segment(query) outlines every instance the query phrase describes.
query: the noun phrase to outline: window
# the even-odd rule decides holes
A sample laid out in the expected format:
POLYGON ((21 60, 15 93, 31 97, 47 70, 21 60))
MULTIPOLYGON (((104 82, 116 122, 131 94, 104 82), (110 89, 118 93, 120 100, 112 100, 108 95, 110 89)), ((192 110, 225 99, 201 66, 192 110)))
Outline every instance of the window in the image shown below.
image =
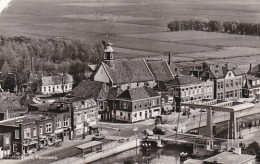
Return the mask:
POLYGON ((233 87, 233 81, 232 79, 230 83, 231 87, 233 87))
POLYGON ((39 127, 39 133, 42 134, 43 134, 43 126, 41 124, 39 127))
POLYGON ((25 139, 30 138, 31 138, 31 129, 29 128, 25 129, 24 130, 24 137, 25 139))
POLYGON ((20 138, 19 135, 19 130, 15 130, 15 139, 19 139, 20 138))
POLYGON ((61 120, 59 119, 60 120, 56 120, 56 128, 61 128, 62 126, 61 120))
POLYGON ((142 112, 141 113, 140 111, 139 116, 142 117, 142 112))
POLYGON ((6 137, 5 140, 5 144, 10 144, 10 141, 9 143, 10 138, 8 137, 6 137))
POLYGON ((51 87, 49 85, 49 91, 51 91, 51 87))
POLYGON ((159 99, 157 99, 157 105, 159 105, 159 99))
POLYGON ((33 129, 33 136, 36 136, 37 135, 36 128, 35 126, 33 129))
POLYGON ((127 109, 127 103, 126 102, 122 102, 123 104, 123 109, 127 109))
POLYGON ((51 133, 52 131, 52 124, 51 123, 47 123, 46 126, 46 133, 51 133))
POLYGON ((44 92, 46 92, 46 87, 44 87, 44 92))
POLYGON ((120 116, 123 116, 123 114, 124 113, 120 112, 120 116))
POLYGON ((231 77, 232 73, 231 75, 231 71, 228 76, 231 77))
POLYGON ((59 89, 59 86, 57 86, 57 89, 59 89))
POLYGON ((226 84, 226 87, 229 87, 228 81, 226 84))
POLYGON ((68 127, 69 125, 69 118, 64 118, 63 121, 63 127, 68 127))

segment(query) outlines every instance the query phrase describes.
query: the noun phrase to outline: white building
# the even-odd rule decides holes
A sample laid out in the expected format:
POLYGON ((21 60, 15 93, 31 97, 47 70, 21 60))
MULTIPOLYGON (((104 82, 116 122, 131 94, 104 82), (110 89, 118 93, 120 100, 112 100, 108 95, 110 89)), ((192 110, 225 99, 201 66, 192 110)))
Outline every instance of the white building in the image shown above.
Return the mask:
POLYGON ((72 91, 73 82, 73 78, 72 75, 66 74, 62 74, 64 75, 50 76, 42 76, 40 82, 40 83, 38 86, 38 90, 41 94, 48 95, 62 93, 66 93, 72 91))

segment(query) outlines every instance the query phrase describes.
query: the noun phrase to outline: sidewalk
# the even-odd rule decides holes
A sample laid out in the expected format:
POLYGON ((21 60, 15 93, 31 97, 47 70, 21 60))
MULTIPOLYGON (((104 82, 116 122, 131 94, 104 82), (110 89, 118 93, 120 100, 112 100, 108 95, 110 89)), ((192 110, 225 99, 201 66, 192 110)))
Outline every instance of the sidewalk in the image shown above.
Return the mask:
POLYGON ((94 135, 90 135, 86 136, 86 139, 82 140, 84 139, 67 140, 63 142, 61 147, 58 147, 52 146, 45 150, 36 151, 36 152, 32 154, 27 158, 26 158, 19 160, 5 159, 0 161, 1 164, 13 164, 18 163, 16 164, 23 162, 23 163, 27 161, 31 160, 30 156, 32 157, 37 156, 46 156, 50 154, 55 155, 55 152, 61 151, 66 148, 73 146, 76 146, 82 144, 91 140, 93 136, 94 135))

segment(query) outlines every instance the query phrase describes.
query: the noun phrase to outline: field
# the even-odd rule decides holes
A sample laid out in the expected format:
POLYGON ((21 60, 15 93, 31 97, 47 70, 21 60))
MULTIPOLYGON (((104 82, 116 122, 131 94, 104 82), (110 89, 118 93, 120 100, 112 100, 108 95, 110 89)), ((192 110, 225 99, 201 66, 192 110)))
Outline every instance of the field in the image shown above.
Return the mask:
POLYGON ((166 58, 166 51, 172 51, 174 55, 172 60, 181 64, 199 62, 206 60, 213 63, 230 61, 238 64, 245 70, 248 68, 249 62, 256 64, 260 62, 260 37, 254 36, 247 36, 205 32, 189 31, 169 32, 166 27, 168 22, 174 20, 186 20, 190 19, 203 20, 235 21, 255 23, 260 23, 260 2, 257 0, 186 0, 72 0, 13 0, 9 8, 5 10, 0 16, 0 34, 6 36, 18 36, 22 35, 26 36, 42 38, 51 38, 72 39, 76 38, 85 39, 89 41, 95 41, 108 40, 114 43, 116 58, 128 58, 141 57, 166 58), (224 48, 218 49, 218 45, 224 48))

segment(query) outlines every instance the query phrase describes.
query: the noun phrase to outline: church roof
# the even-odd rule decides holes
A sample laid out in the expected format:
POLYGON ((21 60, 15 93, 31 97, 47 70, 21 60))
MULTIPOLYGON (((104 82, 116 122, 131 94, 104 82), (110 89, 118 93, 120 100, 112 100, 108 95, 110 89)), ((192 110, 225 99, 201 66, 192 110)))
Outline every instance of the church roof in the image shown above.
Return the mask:
POLYGON ((115 64, 114 68, 109 67, 105 62, 102 62, 103 65, 107 71, 112 80, 114 84, 122 84, 136 82, 143 82, 150 81, 154 80, 154 78, 147 66, 145 61, 142 59, 135 59, 131 60, 114 60, 115 64))
POLYGON ((156 81, 169 81, 174 79, 172 72, 171 72, 170 68, 165 60, 158 60, 160 61, 156 60, 158 61, 147 61, 147 64, 153 75, 156 81))

